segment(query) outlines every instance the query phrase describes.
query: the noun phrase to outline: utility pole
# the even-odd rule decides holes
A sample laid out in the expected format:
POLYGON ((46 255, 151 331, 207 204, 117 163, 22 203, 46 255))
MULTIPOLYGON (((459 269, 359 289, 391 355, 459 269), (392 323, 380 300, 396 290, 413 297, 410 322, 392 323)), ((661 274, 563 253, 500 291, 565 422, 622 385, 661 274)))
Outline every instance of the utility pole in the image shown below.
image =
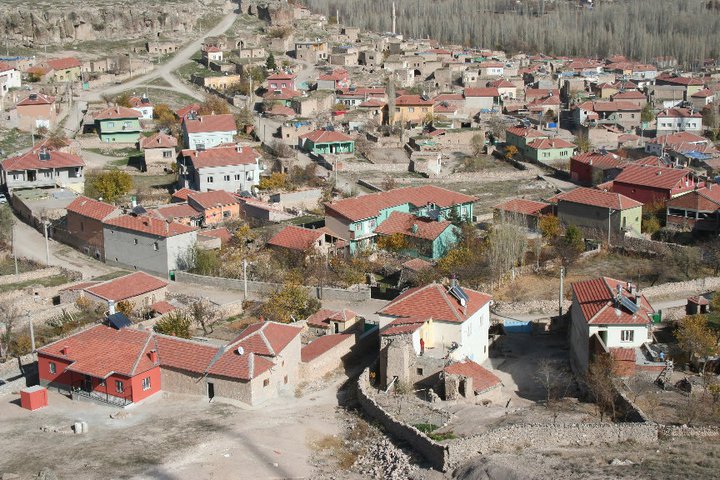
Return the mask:
POLYGON ((247 265, 247 260, 243 258, 243 270, 244 290, 244 296, 243 300, 246 301, 248 296, 248 292, 247 265))
POLYGON ((48 230, 48 221, 44 219, 43 223, 44 233, 45 238, 46 260, 46 266, 50 265, 49 249, 48 230))
POLYGON ((17 255, 16 251, 15 236, 15 224, 13 221, 12 228, 12 244, 14 261, 15 273, 16 277, 19 273, 17 255))
POLYGON ((396 33, 396 6, 394 1, 392 4, 392 34, 395 35, 396 33))
POLYGON ((610 248, 611 242, 611 216, 614 211, 613 209, 609 208, 608 209, 608 249, 610 248))
POLYGON ((562 317, 563 313, 564 288, 564 282, 565 270, 564 266, 560 266, 560 276, 559 301, 559 317, 562 317))
POLYGON ((34 333, 34 330, 32 318, 28 313, 29 326, 31 343, 31 353, 34 353, 36 349, 34 333))

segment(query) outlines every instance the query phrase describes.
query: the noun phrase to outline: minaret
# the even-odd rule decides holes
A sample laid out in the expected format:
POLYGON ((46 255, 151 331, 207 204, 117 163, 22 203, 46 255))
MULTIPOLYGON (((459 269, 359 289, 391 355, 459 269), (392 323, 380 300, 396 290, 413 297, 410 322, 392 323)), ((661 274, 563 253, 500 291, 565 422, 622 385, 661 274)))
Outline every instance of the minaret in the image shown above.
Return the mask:
POLYGON ((395 35, 396 33, 396 6, 394 1, 392 4, 392 34, 395 35))

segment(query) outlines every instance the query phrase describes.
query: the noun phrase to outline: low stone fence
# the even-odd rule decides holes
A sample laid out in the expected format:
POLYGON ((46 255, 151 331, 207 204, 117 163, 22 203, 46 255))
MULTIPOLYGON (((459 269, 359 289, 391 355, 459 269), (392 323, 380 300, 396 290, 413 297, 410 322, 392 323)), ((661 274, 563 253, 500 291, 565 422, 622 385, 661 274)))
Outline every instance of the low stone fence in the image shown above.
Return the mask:
POLYGON ((418 452, 436 469, 445 471, 447 467, 448 447, 432 440, 414 427, 398 420, 384 410, 373 398, 369 381, 369 371, 366 367, 358 379, 357 394, 358 401, 366 414, 380 422, 391 435, 409 444, 414 450, 418 452))
MULTIPOLYGON (((365 301, 370 299, 370 289, 362 286, 352 287, 347 289, 323 287, 305 286, 310 295, 320 299, 359 302, 365 301)), ((228 278, 204 276, 185 272, 176 272, 176 282, 234 290, 243 291, 244 287, 244 281, 240 279, 232 279, 228 278)), ((282 284, 267 282, 248 280, 247 285, 248 292, 264 294, 272 294, 283 286, 282 284)))
POLYGON ((60 274, 64 272, 58 267, 48 267, 37 270, 21 273, 18 275, 4 275, 0 276, 0 285, 4 285, 18 283, 52 276, 60 274))
POLYGON ((406 163, 378 163, 350 162, 342 162, 338 162, 338 170, 342 172, 355 172, 359 173, 372 172, 395 173, 409 172, 409 161, 406 163))
POLYGON ((680 252, 686 252, 691 251, 694 247, 686 246, 678 244, 651 240, 639 237, 635 237, 625 236, 618 246, 616 244, 615 248, 621 249, 627 251, 642 253, 648 253, 656 255, 661 255, 672 254, 680 252))
POLYGON ((720 277, 707 277, 699 279, 677 282, 671 282, 645 288, 641 288, 641 292, 649 299, 670 296, 675 297, 695 295, 720 289, 720 277))

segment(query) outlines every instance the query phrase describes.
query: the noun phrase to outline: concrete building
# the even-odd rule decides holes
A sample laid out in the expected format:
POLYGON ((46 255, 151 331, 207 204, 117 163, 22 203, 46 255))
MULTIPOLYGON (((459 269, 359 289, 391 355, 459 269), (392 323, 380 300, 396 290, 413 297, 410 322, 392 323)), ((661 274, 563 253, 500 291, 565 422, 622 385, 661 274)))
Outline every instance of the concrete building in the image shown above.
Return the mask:
POLYGON ((342 132, 326 130, 315 130, 299 137, 299 147, 308 152, 319 154, 341 154, 343 153, 352 154, 354 151, 355 140, 342 132))
POLYGON ((57 115, 56 108, 55 97, 50 96, 38 93, 32 93, 16 104, 16 109, 18 117, 18 128, 23 131, 28 132, 36 131, 40 128, 45 128, 49 131, 55 128, 57 115))
POLYGON ((240 207, 239 202, 236 197, 225 191, 221 190, 190 194, 188 197, 188 204, 196 210, 202 213, 202 226, 214 225, 231 220, 236 220, 240 218, 240 207))
POLYGON ((65 241, 86 254, 101 260, 105 260, 104 249, 104 228, 103 221, 121 215, 120 209, 112 205, 85 197, 80 195, 67 206, 65 226, 67 230, 67 237, 65 241))
POLYGON ((703 121, 702 114, 696 112, 693 108, 689 109, 685 108, 670 108, 657 114, 656 119, 656 131, 657 135, 662 135, 679 132, 686 132, 699 135, 703 132, 703 121))
POLYGON ((192 112, 182 120, 182 128, 185 145, 188 149, 197 150, 209 149, 222 144, 233 143, 237 130, 235 120, 232 114, 214 115, 208 115, 200 116, 192 112))
POLYGON ((328 60, 329 50, 327 42, 318 39, 314 41, 301 41, 295 42, 295 58, 298 60, 314 64, 322 60, 328 60))
POLYGON ((419 95, 403 95, 396 98, 394 102, 394 111, 388 112, 390 124, 401 123, 411 125, 419 125, 424 123, 428 118, 432 118, 434 108, 434 104, 432 100, 423 97, 419 95))
POLYGON ((646 298, 631 283, 605 277, 572 283, 573 300, 570 312, 571 316, 570 327, 570 360, 574 373, 581 375, 587 371, 591 356, 591 344, 597 345, 598 349, 609 353, 613 348, 636 349, 645 343, 652 342, 651 330, 652 316, 655 311, 646 298))
POLYGON ((623 236, 626 231, 638 236, 641 232, 642 210, 643 204, 637 201, 620 194, 586 187, 579 187, 573 190, 555 196, 552 200, 556 204, 557 216, 565 225, 574 225, 581 228, 588 238, 604 239, 608 238, 608 228, 612 236, 623 236))
POLYGON ((104 110, 94 115, 96 127, 100 137, 101 141, 109 143, 136 143, 139 139, 142 128, 139 121, 141 113, 136 110, 124 107, 116 106, 104 110))
POLYGON ((153 118, 154 108, 152 103, 145 93, 141 97, 134 96, 129 99, 130 108, 136 111, 141 114, 141 119, 146 120, 152 120, 153 118))
POLYGON ((143 154, 146 168, 155 165, 161 165, 165 166, 169 163, 174 163, 176 158, 177 139, 175 137, 159 132, 149 137, 142 137, 139 142, 139 147, 143 154))
POLYGON ((10 89, 19 88, 21 87, 21 73, 14 67, 4 62, 0 62, 0 96, 4 97, 10 89))
POLYGON ((85 163, 79 156, 47 148, 43 143, 23 154, 5 159, 0 165, 0 185, 5 185, 9 192, 15 189, 57 187, 70 189, 81 194, 84 189, 84 171, 85 163))
POLYGON ((106 263, 149 272, 165 277, 172 276, 175 270, 184 270, 192 266, 192 250, 196 243, 197 233, 196 228, 173 222, 164 221, 150 216, 142 215, 124 215, 104 221, 104 239, 106 263))
POLYGON ((246 191, 251 191, 253 187, 259 185, 260 175, 264 169, 261 163, 261 155, 252 147, 231 146, 211 148, 207 150, 183 150, 178 160, 180 188, 190 188, 197 191, 204 192, 211 190, 222 190, 239 193, 246 191))

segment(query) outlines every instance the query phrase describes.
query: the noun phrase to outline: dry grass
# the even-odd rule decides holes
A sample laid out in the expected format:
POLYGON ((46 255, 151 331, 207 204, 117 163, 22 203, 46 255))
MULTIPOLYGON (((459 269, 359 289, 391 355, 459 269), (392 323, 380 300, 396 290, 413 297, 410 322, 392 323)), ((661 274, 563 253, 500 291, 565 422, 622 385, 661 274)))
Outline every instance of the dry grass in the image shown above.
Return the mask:
POLYGON ((312 443, 311 446, 315 451, 321 454, 326 455, 337 463, 338 468, 345 471, 350 469, 354 464, 358 458, 361 452, 352 449, 345 445, 345 440, 339 436, 335 435, 327 435, 312 443))

